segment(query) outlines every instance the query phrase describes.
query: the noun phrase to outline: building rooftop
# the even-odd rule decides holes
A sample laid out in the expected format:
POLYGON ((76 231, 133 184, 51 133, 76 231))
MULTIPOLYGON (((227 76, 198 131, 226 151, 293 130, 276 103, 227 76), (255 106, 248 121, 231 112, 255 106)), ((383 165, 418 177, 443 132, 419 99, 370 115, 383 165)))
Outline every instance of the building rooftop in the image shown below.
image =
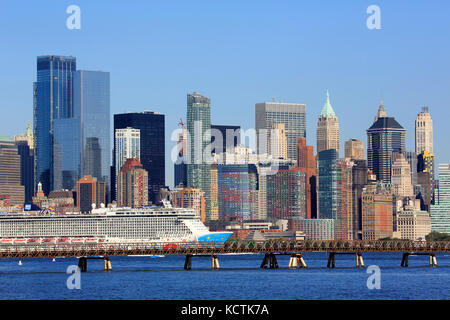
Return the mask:
POLYGON ((375 129, 392 128, 401 129, 405 129, 392 117, 381 117, 377 119, 377 121, 368 129, 370 130, 375 129))

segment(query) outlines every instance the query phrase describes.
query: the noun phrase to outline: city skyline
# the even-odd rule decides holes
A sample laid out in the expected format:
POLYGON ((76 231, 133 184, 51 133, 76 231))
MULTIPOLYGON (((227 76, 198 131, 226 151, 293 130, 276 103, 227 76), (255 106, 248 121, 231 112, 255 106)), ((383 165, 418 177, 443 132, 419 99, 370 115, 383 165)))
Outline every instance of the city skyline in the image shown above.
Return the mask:
POLYGON ((336 4, 332 2, 322 5, 310 3, 258 4, 256 12, 252 12, 257 2, 221 4, 157 4, 139 3, 125 8, 112 4, 105 5, 79 1, 83 16, 81 30, 68 30, 65 25, 67 3, 49 6, 31 3, 25 7, 9 2, 0 14, 1 22, 17 31, 13 35, 4 34, 11 48, 0 63, 5 75, 0 80, 4 92, 2 102, 4 108, 13 109, 10 117, 1 119, 2 134, 12 136, 22 132, 26 122, 32 120, 31 82, 36 78, 34 73, 36 56, 47 54, 71 55, 77 57, 78 69, 103 70, 111 73, 111 114, 152 110, 166 114, 166 181, 173 182, 173 172, 168 151, 177 143, 169 139, 171 132, 176 129, 179 118, 185 116, 185 97, 188 92, 198 91, 211 98, 211 121, 216 124, 239 125, 244 130, 253 127, 254 104, 265 101, 270 102, 274 96, 277 101, 307 104, 307 145, 315 145, 315 124, 323 103, 323 96, 326 89, 330 91, 335 111, 340 121, 342 151, 344 141, 355 138, 367 143, 364 131, 371 122, 381 97, 392 116, 407 129, 406 151, 414 151, 414 119, 423 106, 429 106, 434 121, 435 153, 438 163, 450 160, 450 150, 446 150, 444 137, 449 134, 448 129, 438 120, 450 117, 450 111, 445 105, 450 99, 448 90, 450 67, 445 57, 449 55, 450 48, 438 31, 449 27, 444 10, 449 4, 445 2, 440 3, 443 10, 433 10, 425 4, 404 2, 394 3, 379 1, 383 19, 381 30, 368 30, 365 24, 367 4, 336 4), (191 34, 195 34, 212 49, 194 53, 190 52, 194 45, 189 41, 191 34), (37 24, 44 31, 31 37, 28 30, 37 24), (118 64, 115 57, 129 56, 132 51, 134 58, 118 64), (185 69, 190 65, 196 65, 199 72, 193 75, 185 69), (201 16, 196 21, 190 19, 194 12, 201 16), (107 25, 114 37, 105 35, 107 25), (51 30, 53 37, 47 37, 45 32, 51 30), (267 50, 253 51, 263 45, 267 50), (408 6, 408 15, 404 14, 404 6, 408 6), (353 123, 357 111, 359 122, 353 123), (137 38, 150 40, 143 43, 137 38), (182 56, 173 53, 184 51, 182 56), (411 21, 423 21, 419 25, 411 21), (47 21, 45 27, 40 21, 47 21))

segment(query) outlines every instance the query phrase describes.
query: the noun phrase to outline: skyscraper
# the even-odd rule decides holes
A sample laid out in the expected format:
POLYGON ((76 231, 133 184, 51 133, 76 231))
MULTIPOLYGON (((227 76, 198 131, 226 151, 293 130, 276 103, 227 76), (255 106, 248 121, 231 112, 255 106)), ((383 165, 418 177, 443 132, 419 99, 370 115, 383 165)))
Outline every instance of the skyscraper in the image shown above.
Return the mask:
POLYGON ((98 186, 96 177, 84 176, 78 180, 76 184, 77 196, 77 208, 83 213, 87 213, 92 211, 92 206, 94 203, 97 207, 101 204, 97 202, 97 190, 98 186))
POLYGON ((137 207, 146 206, 148 203, 148 174, 139 160, 135 158, 128 158, 121 168, 117 179, 118 181, 117 186, 117 205, 123 207, 137 207))
POLYGON ((392 184, 385 184, 381 182, 372 182, 363 189, 362 198, 362 240, 377 240, 381 238, 392 237, 394 229, 393 217, 394 207, 394 192, 392 184))
POLYGON ((430 186, 431 187, 428 191, 430 192, 429 197, 431 205, 432 204, 434 204, 435 184, 435 171, 434 166, 435 168, 435 162, 434 155, 425 150, 420 154, 417 157, 417 170, 419 173, 423 172, 429 172, 430 186))
POLYGON ((36 179, 35 183, 42 182, 43 191, 47 195, 53 188, 53 144, 54 120, 73 117, 73 73, 76 69, 76 60, 74 57, 54 56, 39 56, 37 59, 37 78, 33 85, 34 115, 34 124, 36 175, 36 179))
POLYGON ((183 188, 174 190, 173 195, 173 201, 174 207, 187 208, 191 208, 195 210, 196 216, 204 222, 205 220, 205 202, 204 193, 199 190, 200 189, 189 187, 185 187, 183 188))
MULTIPOLYGON (((147 111, 140 113, 132 113, 118 114, 114 115, 114 130, 119 129, 124 129, 128 127, 140 130, 140 161, 145 169, 148 173, 148 201, 154 202, 161 188, 165 187, 165 116, 157 112, 147 111)), ((113 159, 113 164, 117 162, 113 159)), ((113 149, 116 150, 116 144, 113 149)))
POLYGON ((353 213, 353 240, 362 239, 362 194, 363 188, 367 185, 368 181, 368 169, 367 164, 365 160, 353 160, 354 164, 352 168, 352 177, 353 213))
POLYGON ((336 149, 328 149, 318 153, 318 204, 319 202, 318 218, 323 219, 337 219, 339 207, 339 177, 338 154, 336 149))
POLYGON ((115 135, 114 146, 115 144, 114 154, 115 164, 114 162, 115 174, 115 179, 114 190, 116 190, 118 182, 118 178, 123 165, 127 159, 135 158, 136 159, 140 159, 141 142, 140 134, 140 130, 128 127, 123 129, 115 129, 115 135))
POLYGON ((274 174, 266 175, 267 203, 267 218, 274 220, 281 219, 306 218, 306 204, 305 179, 306 175, 298 168, 287 170, 279 170, 274 174))
POLYGON ((205 195, 205 199, 206 203, 205 207, 206 221, 211 221, 211 152, 210 145, 211 137, 210 133, 211 127, 211 114, 210 99, 195 92, 187 95, 187 127, 189 135, 188 146, 187 182, 189 187, 195 187, 200 189, 205 195))
POLYGON ((345 158, 348 158, 352 160, 363 160, 365 159, 364 148, 364 143, 361 141, 357 139, 351 139, 345 142, 345 158))
POLYGON ((319 116, 317 124, 317 153, 325 150, 334 149, 337 151, 337 155, 339 159, 340 144, 339 129, 339 124, 338 119, 331 105, 328 90, 327 92, 326 101, 324 105, 321 113, 319 116))
POLYGON ((0 194, 5 195, 9 195, 10 203, 12 205, 24 206, 25 189, 23 185, 21 185, 21 164, 20 157, 18 153, 18 149, 14 142, 10 137, 0 136, 0 194))
POLYGON ((317 178, 316 159, 314 153, 313 146, 306 145, 306 138, 299 138, 297 145, 297 167, 305 174, 306 184, 306 218, 309 219, 313 218, 317 218, 317 178))
POLYGON ((174 186, 176 187, 180 185, 180 184, 185 187, 187 186, 187 162, 186 164, 187 156, 187 129, 182 121, 180 123, 182 126, 182 132, 178 134, 177 150, 178 154, 177 153, 177 158, 174 164, 174 186))
POLYGON ((436 195, 435 204, 431 206, 431 230, 433 231, 445 233, 450 233, 450 163, 439 163, 439 178, 438 187, 436 191, 436 195))
POLYGON ((433 123, 428 107, 423 107, 421 112, 417 114, 415 125, 415 144, 416 154, 418 155, 425 151, 427 151, 433 155, 433 123))
POLYGON ((98 182, 105 182, 108 196, 110 188, 110 166, 111 162, 110 131, 110 72, 77 70, 73 75, 73 99, 74 111, 73 116, 79 120, 80 129, 79 134, 80 144, 79 142, 80 162, 80 176, 88 175, 97 178, 98 182))
POLYGON ((240 126, 222 125, 211 125, 211 153, 215 153, 219 154, 226 151, 230 152, 234 151, 231 149, 241 144, 241 130, 240 126))
POLYGON ((368 167, 376 176, 378 180, 385 182, 391 182, 391 172, 392 156, 394 152, 402 153, 405 152, 405 140, 406 130, 392 117, 387 117, 383 104, 381 104, 375 121, 367 131, 368 142, 367 151, 368 167))
POLYGON ((23 185, 25 189, 25 203, 31 203, 34 192, 34 143, 34 139, 32 129, 29 122, 24 135, 18 135, 14 136, 14 141, 17 146, 20 159, 21 185, 23 185))
POLYGON ((414 196, 414 192, 411 177, 410 165, 407 161, 404 155, 401 152, 397 157, 397 158, 392 165, 391 181, 394 186, 395 193, 397 197, 402 198, 408 197, 412 198, 414 196))
POLYGON ((273 123, 269 135, 268 148, 270 156, 271 155, 276 159, 283 159, 288 160, 287 153, 287 139, 285 127, 284 123, 273 123))
POLYGON ((296 161, 297 152, 296 147, 298 138, 306 137, 306 104, 300 104, 276 102, 264 102, 255 105, 255 126, 257 138, 257 152, 260 154, 268 154, 268 140, 272 124, 282 123, 285 125, 285 129, 287 140, 287 155, 289 159, 296 161))
POLYGON ((232 165, 218 165, 218 186, 219 220, 231 222, 229 221, 241 222, 254 219, 257 213, 257 195, 256 193, 258 185, 257 167, 253 164, 236 164, 232 165))

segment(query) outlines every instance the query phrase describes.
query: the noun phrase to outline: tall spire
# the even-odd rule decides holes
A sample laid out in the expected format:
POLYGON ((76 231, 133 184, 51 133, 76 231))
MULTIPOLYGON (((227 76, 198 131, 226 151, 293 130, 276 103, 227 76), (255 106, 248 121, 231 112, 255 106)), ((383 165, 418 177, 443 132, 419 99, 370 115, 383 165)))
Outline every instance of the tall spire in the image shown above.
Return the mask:
POLYGON ((327 117, 336 117, 336 115, 331 105, 330 100, 328 89, 327 90, 326 98, 326 102, 324 105, 320 116, 327 117))
POLYGON ((379 118, 387 117, 387 114, 385 109, 384 106, 383 100, 381 98, 379 108, 377 114, 374 119, 374 121, 375 123, 378 119, 379 118))

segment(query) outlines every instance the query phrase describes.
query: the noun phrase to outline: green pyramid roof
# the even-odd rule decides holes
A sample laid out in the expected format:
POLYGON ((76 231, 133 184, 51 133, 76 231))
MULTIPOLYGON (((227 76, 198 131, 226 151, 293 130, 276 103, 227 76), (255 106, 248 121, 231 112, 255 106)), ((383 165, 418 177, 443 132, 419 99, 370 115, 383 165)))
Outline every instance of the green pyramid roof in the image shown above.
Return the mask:
POLYGON ((331 105, 329 95, 328 89, 327 91, 326 102, 324 105, 320 116, 325 117, 336 117, 336 115, 331 105))

